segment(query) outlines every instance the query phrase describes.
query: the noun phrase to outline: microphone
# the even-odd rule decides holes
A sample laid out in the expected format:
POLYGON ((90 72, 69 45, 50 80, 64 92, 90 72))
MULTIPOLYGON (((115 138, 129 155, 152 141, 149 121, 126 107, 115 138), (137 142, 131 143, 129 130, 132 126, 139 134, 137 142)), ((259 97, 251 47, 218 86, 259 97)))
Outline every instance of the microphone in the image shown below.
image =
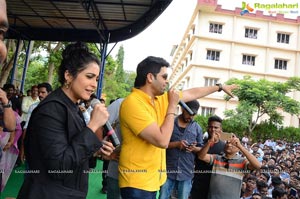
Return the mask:
POLYGON ((187 111, 190 115, 194 115, 195 113, 188 107, 186 103, 181 100, 179 100, 179 105, 187 111))
MULTIPOLYGON (((104 124, 105 136, 108 136, 114 147, 116 147, 120 145, 120 142, 116 134, 109 121, 106 121, 105 126, 104 124)), ((95 105, 101 103, 98 99, 93 99, 91 102, 91 106, 93 109, 95 105)))

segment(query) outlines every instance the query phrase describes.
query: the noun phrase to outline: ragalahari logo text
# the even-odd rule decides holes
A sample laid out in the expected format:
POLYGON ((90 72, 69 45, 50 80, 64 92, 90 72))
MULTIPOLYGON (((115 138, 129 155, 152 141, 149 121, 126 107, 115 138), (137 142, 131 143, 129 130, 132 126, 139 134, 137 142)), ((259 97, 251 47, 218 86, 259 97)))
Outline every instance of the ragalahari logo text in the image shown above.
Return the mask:
POLYGON ((240 14, 243 15, 247 13, 252 12, 255 10, 249 6, 250 5, 245 2, 242 2, 242 9, 241 7, 242 11, 241 10, 240 14))
POLYGON ((292 14, 300 16, 299 15, 299 7, 300 7, 298 2, 296 3, 278 3, 280 2, 272 3, 257 3, 251 4, 254 6, 250 7, 246 2, 242 2, 242 11, 239 13, 242 15, 249 13, 254 11, 254 9, 258 10, 262 10, 267 14, 292 14))

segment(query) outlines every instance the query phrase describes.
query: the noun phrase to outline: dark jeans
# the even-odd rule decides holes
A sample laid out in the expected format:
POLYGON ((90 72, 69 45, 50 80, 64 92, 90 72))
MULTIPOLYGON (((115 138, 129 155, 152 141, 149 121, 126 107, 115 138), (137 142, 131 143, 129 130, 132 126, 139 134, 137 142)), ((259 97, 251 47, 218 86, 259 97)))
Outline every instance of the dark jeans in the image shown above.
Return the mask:
POLYGON ((119 186, 118 179, 115 179, 111 177, 107 176, 107 199, 121 199, 121 196, 119 186))
POLYGON ((102 172, 103 170, 102 175, 102 188, 107 189, 107 174, 109 162, 109 160, 103 160, 103 163, 102 172))
POLYGON ((207 199, 210 186, 210 174, 205 173, 204 175, 204 173, 200 175, 199 174, 195 175, 194 178, 191 191, 191 199, 207 199))
POLYGON ((158 192, 154 191, 152 192, 139 189, 130 187, 124 187, 126 188, 121 188, 121 193, 122 199, 156 199, 156 193, 158 192))

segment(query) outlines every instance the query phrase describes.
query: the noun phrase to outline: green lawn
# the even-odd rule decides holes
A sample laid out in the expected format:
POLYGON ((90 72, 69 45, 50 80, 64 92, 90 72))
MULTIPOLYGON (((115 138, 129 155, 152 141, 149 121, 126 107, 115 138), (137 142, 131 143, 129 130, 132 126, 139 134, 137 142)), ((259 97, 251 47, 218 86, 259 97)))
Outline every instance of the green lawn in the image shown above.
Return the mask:
MULTIPOLYGON (((23 178, 24 174, 20 173, 19 173, 14 170, 11 175, 5 188, 2 194, 1 195, 1 199, 5 199, 7 197, 16 197, 21 186, 23 181, 23 178)), ((89 180, 89 189, 87 197, 87 199, 105 199, 106 195, 101 193, 100 191, 102 187, 102 177, 101 173, 90 173, 89 180)), ((101 171, 102 167, 102 161, 98 160, 96 169, 94 170, 101 171)), ((24 170, 24 166, 22 166, 15 168, 18 170, 24 170)))

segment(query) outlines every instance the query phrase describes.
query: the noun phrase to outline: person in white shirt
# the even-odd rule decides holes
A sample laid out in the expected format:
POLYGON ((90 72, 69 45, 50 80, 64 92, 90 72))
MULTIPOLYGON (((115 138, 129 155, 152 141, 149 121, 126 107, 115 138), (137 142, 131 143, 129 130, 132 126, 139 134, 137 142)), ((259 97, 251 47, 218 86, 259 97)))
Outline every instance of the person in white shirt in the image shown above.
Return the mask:
POLYGON ((241 141, 242 141, 243 144, 246 148, 249 141, 249 139, 247 135, 244 135, 241 141))
POLYGON ((35 85, 31 87, 31 96, 29 96, 23 97, 22 102, 22 107, 21 105, 22 113, 21 118, 22 122, 21 123, 23 129, 26 122, 28 115, 29 107, 33 104, 40 101, 39 97, 38 96, 38 87, 39 86, 35 85))
POLYGON ((49 83, 45 82, 43 83, 38 84, 37 89, 38 89, 38 93, 39 101, 37 101, 31 105, 28 109, 27 116, 24 127, 23 126, 23 131, 21 144, 20 151, 20 158, 23 163, 25 161, 24 148, 24 139, 26 134, 26 130, 28 126, 31 115, 33 111, 38 105, 40 102, 41 101, 47 97, 52 91, 52 87, 49 83))
POLYGON ((88 124, 90 120, 90 116, 93 109, 91 105, 90 104, 92 100, 97 98, 98 97, 94 94, 93 93, 88 101, 82 101, 79 105, 80 110, 81 110, 86 124, 88 124))
POLYGON ((275 147, 275 151, 283 151, 281 150, 285 149, 285 147, 281 141, 279 141, 277 145, 275 147))

